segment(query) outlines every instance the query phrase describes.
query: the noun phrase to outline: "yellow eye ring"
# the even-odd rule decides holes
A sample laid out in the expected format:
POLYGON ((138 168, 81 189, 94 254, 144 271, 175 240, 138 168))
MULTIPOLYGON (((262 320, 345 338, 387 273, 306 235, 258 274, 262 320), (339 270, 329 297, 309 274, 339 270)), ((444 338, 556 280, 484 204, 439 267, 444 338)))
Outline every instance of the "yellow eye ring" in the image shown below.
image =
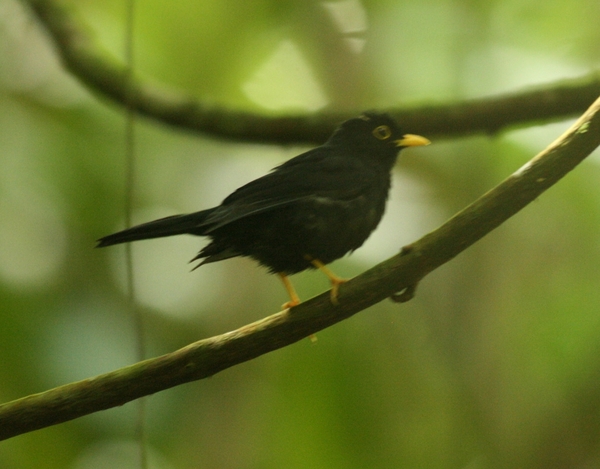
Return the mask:
POLYGON ((384 140, 389 139, 392 133, 389 127, 385 125, 382 125, 375 128, 372 133, 377 139, 382 140, 384 140))

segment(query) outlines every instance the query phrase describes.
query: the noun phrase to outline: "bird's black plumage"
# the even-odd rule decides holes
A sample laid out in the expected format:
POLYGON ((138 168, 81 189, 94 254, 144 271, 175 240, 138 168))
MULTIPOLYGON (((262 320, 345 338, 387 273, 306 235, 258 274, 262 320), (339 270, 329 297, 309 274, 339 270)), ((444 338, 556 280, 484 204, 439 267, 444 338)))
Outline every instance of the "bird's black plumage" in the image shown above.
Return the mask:
POLYGON ((422 137, 402 134, 396 124, 387 114, 366 113, 360 117, 348 120, 338 128, 325 144, 295 157, 275 168, 270 173, 243 186, 232 193, 217 207, 189 214, 172 216, 147 223, 101 238, 98 242, 98 247, 138 240, 184 234, 210 237, 211 242, 192 260, 202 260, 200 265, 238 256, 251 257, 274 273, 284 276, 329 263, 360 247, 379 223, 384 212, 391 182, 391 171, 396 161, 399 150, 407 146, 424 145, 429 142, 422 137))

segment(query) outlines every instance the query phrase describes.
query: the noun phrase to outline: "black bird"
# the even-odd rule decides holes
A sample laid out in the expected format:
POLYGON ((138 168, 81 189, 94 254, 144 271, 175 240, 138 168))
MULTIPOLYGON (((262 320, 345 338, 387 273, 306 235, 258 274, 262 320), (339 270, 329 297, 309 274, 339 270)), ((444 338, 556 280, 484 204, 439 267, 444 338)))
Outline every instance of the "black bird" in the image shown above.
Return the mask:
POLYGON ((301 303, 287 276, 311 268, 318 268, 328 276, 332 284, 331 299, 336 304, 338 285, 344 281, 329 270, 326 265, 361 246, 377 226, 383 215, 391 183, 391 172, 400 150, 405 147, 426 145, 431 143, 423 137, 402 133, 388 114, 366 113, 341 124, 325 144, 301 154, 274 168, 269 174, 248 183, 232 193, 219 206, 198 212, 167 217, 136 226, 99 239, 97 247, 101 247, 138 240, 185 234, 210 237, 211 242, 191 261, 202 260, 198 266, 238 256, 251 257, 281 278, 291 298, 283 307, 291 307, 301 303))

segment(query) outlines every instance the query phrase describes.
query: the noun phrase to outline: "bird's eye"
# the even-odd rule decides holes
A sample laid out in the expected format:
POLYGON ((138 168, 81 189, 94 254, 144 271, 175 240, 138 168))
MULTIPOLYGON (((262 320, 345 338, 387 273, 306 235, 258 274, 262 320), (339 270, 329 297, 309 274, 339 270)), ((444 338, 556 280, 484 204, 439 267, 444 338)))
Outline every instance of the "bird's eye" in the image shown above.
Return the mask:
POLYGON ((379 126, 373 130, 373 134, 376 138, 380 140, 384 140, 388 139, 391 135, 392 133, 389 127, 385 125, 381 125, 383 126, 379 126))

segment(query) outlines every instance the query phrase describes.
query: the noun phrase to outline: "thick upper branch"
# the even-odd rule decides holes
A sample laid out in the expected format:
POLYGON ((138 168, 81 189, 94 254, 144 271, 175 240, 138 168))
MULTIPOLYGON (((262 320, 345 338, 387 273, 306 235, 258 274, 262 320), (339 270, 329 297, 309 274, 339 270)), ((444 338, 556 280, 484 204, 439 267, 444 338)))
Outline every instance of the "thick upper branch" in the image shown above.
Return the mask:
MULTIPOLYGON (((124 65, 104 52, 74 13, 56 0, 25 0, 50 34, 66 67, 87 86, 96 93, 122 106, 128 103, 128 93, 131 93, 131 104, 141 114, 170 125, 232 140, 273 143, 320 143, 326 140, 338 123, 359 114, 363 109, 343 113, 325 112, 315 115, 268 117, 223 107, 137 79, 130 81, 124 65)), ((406 131, 424 134, 431 138, 443 136, 458 136, 479 133, 494 133, 509 126, 569 117, 579 114, 600 94, 600 78, 596 73, 584 77, 547 84, 542 88, 455 103, 424 106, 412 109, 390 109, 386 110, 398 120, 406 131)))

